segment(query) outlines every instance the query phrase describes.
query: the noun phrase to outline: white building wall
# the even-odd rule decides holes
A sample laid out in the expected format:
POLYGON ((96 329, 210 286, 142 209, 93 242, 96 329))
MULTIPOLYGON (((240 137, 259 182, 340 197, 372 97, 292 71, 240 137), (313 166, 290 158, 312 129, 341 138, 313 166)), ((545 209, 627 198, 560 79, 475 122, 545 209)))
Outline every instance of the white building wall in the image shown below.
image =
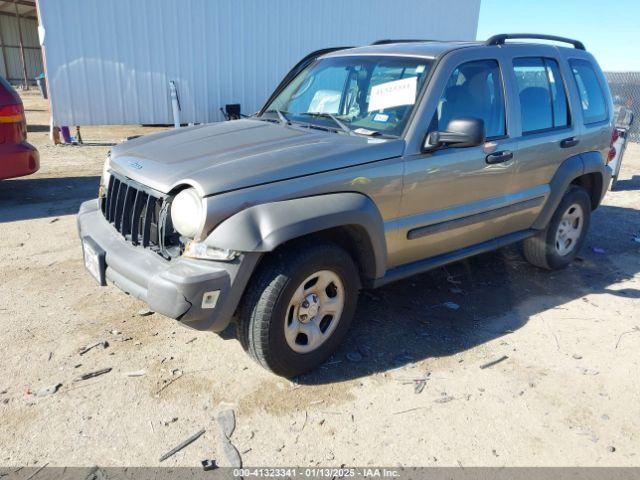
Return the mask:
POLYGON ((334 46, 362 45, 384 38, 475 39, 481 0, 238 0, 39 0, 39 6, 44 50, 54 121, 59 125, 172 123, 168 81, 175 81, 179 91, 182 122, 207 122, 221 120, 219 108, 229 103, 241 103, 243 113, 251 113, 261 106, 286 72, 305 55, 314 50, 334 46))

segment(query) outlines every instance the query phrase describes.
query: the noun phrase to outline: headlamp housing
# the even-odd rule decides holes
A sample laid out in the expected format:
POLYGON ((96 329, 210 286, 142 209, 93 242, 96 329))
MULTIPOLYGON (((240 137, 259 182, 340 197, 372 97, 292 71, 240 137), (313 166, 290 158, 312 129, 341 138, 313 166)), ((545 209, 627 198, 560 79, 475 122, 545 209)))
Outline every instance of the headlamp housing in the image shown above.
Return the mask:
POLYGON ((188 188, 179 192, 174 198, 171 204, 171 220, 176 231, 182 235, 191 239, 195 238, 199 231, 202 223, 203 211, 203 203, 201 198, 194 188, 188 188))

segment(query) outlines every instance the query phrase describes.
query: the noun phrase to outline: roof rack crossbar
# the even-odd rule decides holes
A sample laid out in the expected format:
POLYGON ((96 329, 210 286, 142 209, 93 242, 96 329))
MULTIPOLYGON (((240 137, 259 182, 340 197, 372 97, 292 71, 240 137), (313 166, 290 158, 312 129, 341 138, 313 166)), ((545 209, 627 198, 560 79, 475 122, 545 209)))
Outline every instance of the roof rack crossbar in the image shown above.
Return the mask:
POLYGON ((552 35, 538 34, 514 33, 516 34, 501 34, 495 35, 486 40, 485 45, 504 45, 506 40, 515 39, 535 39, 555 41, 571 44, 577 49, 586 50, 584 44, 580 41, 564 37, 552 35))

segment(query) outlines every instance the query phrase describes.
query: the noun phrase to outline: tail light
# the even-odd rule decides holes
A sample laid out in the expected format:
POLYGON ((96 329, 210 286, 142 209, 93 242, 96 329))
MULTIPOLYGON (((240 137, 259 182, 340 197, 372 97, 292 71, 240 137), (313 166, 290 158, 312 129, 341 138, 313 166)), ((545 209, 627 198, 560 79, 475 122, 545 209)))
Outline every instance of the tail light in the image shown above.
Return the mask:
POLYGON ((10 105, 0 106, 0 143, 20 143, 26 139, 26 120, 22 104, 14 104, 10 105))
POLYGON ((21 104, 12 105, 0 106, 0 123, 20 123, 25 121, 25 118, 23 106, 21 104))
POLYGON ((610 146, 607 158, 607 164, 611 162, 615 157, 617 152, 615 146, 614 147, 615 142, 619 139, 620 135, 620 133, 619 129, 615 128, 614 127, 612 134, 611 140, 610 142, 610 146))

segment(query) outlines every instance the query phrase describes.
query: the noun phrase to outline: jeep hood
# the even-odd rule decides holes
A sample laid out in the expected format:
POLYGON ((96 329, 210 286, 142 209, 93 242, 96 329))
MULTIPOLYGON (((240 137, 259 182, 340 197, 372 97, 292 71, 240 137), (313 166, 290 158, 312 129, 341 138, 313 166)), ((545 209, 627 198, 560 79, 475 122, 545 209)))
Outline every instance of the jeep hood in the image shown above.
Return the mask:
POLYGON ((112 150, 111 169, 151 188, 167 193, 178 185, 189 184, 197 188, 203 196, 351 166, 403 155, 404 140, 349 135, 293 125, 287 125, 252 119, 240 120, 182 128, 145 136, 122 143, 112 150))

